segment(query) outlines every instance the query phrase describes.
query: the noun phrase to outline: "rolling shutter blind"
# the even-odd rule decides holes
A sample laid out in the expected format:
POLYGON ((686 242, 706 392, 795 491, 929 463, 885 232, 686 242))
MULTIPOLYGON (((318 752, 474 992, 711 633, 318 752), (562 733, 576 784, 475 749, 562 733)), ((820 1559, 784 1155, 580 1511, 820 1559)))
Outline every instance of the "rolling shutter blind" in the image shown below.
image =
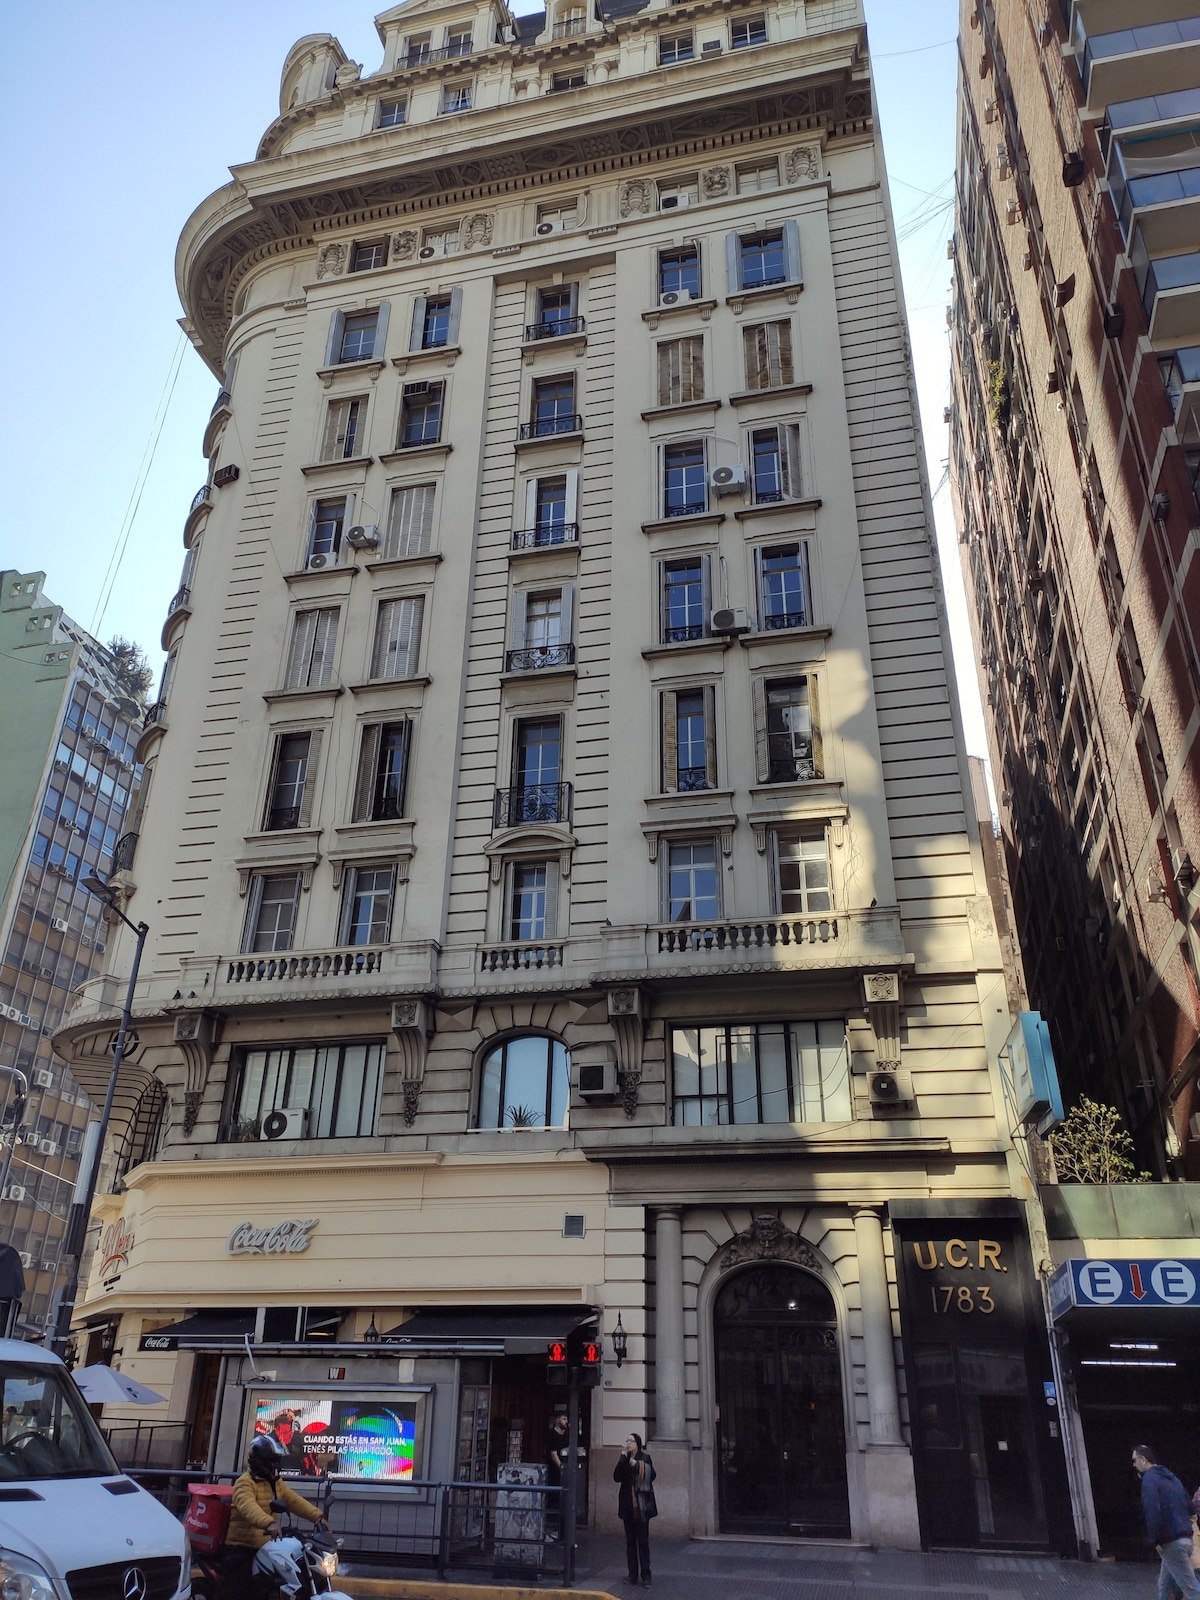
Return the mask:
POLYGON ((294 621, 292 642, 285 678, 285 688, 298 688, 325 684, 331 680, 338 613, 336 608, 298 612, 294 621))
POLYGON ((674 793, 678 789, 678 740, 676 691, 662 691, 660 698, 661 736, 661 773, 660 788, 663 793, 674 793))
POLYGON ((386 601, 379 606, 371 671, 372 679, 406 677, 415 675, 419 653, 423 607, 423 597, 418 596, 386 601))
POLYGON ((399 559, 426 554, 430 550, 435 490, 434 484, 423 484, 394 490, 383 552, 383 559, 399 559))
POLYGON ((745 327, 743 331, 746 383, 748 389, 765 389, 793 383, 793 369, 791 327, 787 320, 745 327))

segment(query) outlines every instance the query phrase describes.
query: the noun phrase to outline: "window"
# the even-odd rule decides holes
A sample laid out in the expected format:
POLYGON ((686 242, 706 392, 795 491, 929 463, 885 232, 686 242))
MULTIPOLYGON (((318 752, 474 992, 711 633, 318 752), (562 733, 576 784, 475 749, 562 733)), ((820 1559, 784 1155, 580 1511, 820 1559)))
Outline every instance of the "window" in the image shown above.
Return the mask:
POLYGON ((576 224, 578 211, 578 202, 573 199, 559 204, 539 206, 537 213, 537 230, 539 234, 545 234, 565 232, 576 224))
POLYGON ((551 79, 551 92, 559 92, 587 86, 586 69, 579 68, 566 71, 553 73, 551 79))
POLYGON ((553 26, 552 35, 555 39, 580 35, 586 31, 586 8, 572 5, 560 9, 553 26))
POLYGON ((347 511, 347 498, 343 496, 335 498, 319 499, 312 505, 311 524, 306 561, 310 562, 314 556, 322 556, 331 561, 336 560, 340 548, 347 511))
POLYGON ((773 159, 769 161, 740 165, 735 168, 736 189, 739 194, 755 193, 778 188, 780 184, 779 170, 777 161, 773 159))
POLYGON ((661 568, 661 637, 663 644, 675 644, 703 638, 707 634, 709 588, 706 558, 700 554, 664 562, 661 568))
POLYGON ((698 248, 693 246, 676 250, 659 252, 659 297, 668 294, 685 294, 696 300, 700 297, 701 291, 700 261, 698 248))
POLYGON ((764 630, 812 626, 807 543, 797 542, 791 544, 761 548, 757 553, 761 625, 764 630))
POLYGON ((396 821, 404 815, 412 723, 404 721, 367 725, 363 731, 355 796, 353 821, 396 821))
POLYGON ((389 679, 415 676, 417 669, 420 645, 424 600, 422 595, 382 601, 378 609, 370 675, 372 679, 389 679))
POLYGON ((456 224, 448 228, 426 230, 423 236, 421 254, 426 260, 431 257, 444 257, 458 252, 460 243, 459 229, 456 224))
POLYGON ((574 541, 577 536, 576 512, 577 506, 578 472, 570 472, 527 480, 526 488, 526 526, 514 533, 513 548, 537 548, 574 541))
POLYGON ((532 436, 537 437, 577 431, 580 422, 576 412, 575 379, 573 375, 535 380, 533 390, 532 436))
POLYGON ((294 618, 292 636, 284 683, 286 689, 323 686, 331 682, 339 614, 337 608, 322 608, 297 612, 294 618))
POLYGON ((380 553, 381 559, 395 560, 424 555, 430 550, 435 496, 435 484, 427 483, 393 489, 386 529, 380 553))
POLYGON ((556 913, 557 865, 552 862, 514 862, 509 869, 509 886, 506 937, 518 941, 542 940, 555 937, 556 913))
POLYGON ((561 723, 558 718, 522 719, 517 724, 514 743, 512 789, 500 795, 508 802, 498 807, 497 826, 511 826, 539 822, 559 822, 567 819, 566 786, 561 783, 561 723))
POLYGON ((472 88, 469 84, 448 84, 443 87, 441 114, 452 114, 466 111, 471 109, 472 88))
POLYGON ((702 336, 696 335, 658 343, 657 350, 658 404, 664 406, 701 400, 704 396, 704 342, 702 336))
POLYGON ((354 244, 351 255, 350 269, 351 273, 371 270, 385 266, 387 258, 387 241, 382 239, 374 241, 354 244))
POLYGON ((255 875, 251 881, 244 947, 247 952, 264 953, 291 950, 294 942, 301 884, 300 873, 287 873, 275 875, 255 875))
POLYGON ((762 715, 756 718, 760 743, 766 741, 765 760, 759 760, 759 778, 771 782, 789 782, 813 779, 819 775, 808 678, 798 678, 793 680, 769 681, 762 685, 762 715))
POLYGON ((544 591, 519 591, 513 596, 512 645, 506 657, 506 666, 509 671, 528 670, 569 664, 573 657, 571 639, 574 591, 571 585, 544 591))
POLYGON ((840 1020, 671 1029, 675 1126, 706 1126, 755 1123, 846 1121, 851 1119, 849 1064, 844 1022, 840 1020))
POLYGON ((715 692, 711 685, 663 692, 661 699, 662 736, 662 762, 661 785, 664 793, 687 792, 714 788, 716 779, 715 738, 715 692))
POLYGON ((669 842, 666 853, 666 888, 664 912, 666 920, 671 923, 685 923, 714 920, 720 917, 720 880, 717 845, 713 838, 669 842))
POLYGON ((478 1126, 482 1129, 546 1129, 567 1127, 570 1069, 568 1052, 560 1042, 544 1036, 529 1035, 512 1038, 490 1051, 483 1061, 481 1073, 478 1126))
POLYGON ((448 59, 452 59, 466 56, 472 53, 473 41, 473 33, 470 27, 462 26, 449 29, 447 33, 446 54, 448 59))
POLYGON ((777 911, 785 916, 825 912, 832 910, 831 877, 825 825, 817 824, 776 830, 773 837, 777 911))
POLYGON ((361 448, 360 436, 364 436, 367 407, 366 396, 329 402, 321 454, 322 462, 356 458, 361 448))
POLYGON ((397 63, 408 68, 425 64, 430 60, 432 36, 429 32, 407 36, 403 60, 397 63))
POLYGON ((381 129, 404 125, 406 118, 406 99, 402 97, 379 101, 376 126, 381 129))
POLYGON ((377 311, 346 315, 342 319, 341 338, 337 349, 336 362, 340 364, 362 360, 372 359, 375 355, 379 315, 377 311))
POLYGON ((379 1041, 247 1051, 233 1074, 223 1136, 227 1140, 258 1136, 264 1118, 275 1109, 305 1111, 303 1136, 309 1138, 364 1136, 375 1134, 386 1047, 379 1041))
POLYGON ((339 943, 344 946, 357 946, 389 942, 396 875, 395 865, 357 865, 346 870, 343 894, 343 905, 339 943))
POLYGON ((659 65, 666 65, 689 61, 693 58, 693 39, 691 31, 662 37, 659 42, 659 65))
POLYGON ((581 331, 576 313, 577 301, 577 285, 567 285, 558 287, 539 289, 537 293, 537 321, 527 331, 526 337, 536 339, 560 336, 581 331))
POLYGON ((784 320, 744 327, 743 334, 746 388, 750 390, 760 390, 793 384, 794 378, 791 329, 791 322, 784 320))
POLYGON ((400 447, 404 448, 437 443, 440 437, 442 419, 444 384, 419 382, 404 385, 402 393, 400 447))
POLYGON ((313 733, 305 732, 279 736, 277 741, 263 831, 293 830, 306 824, 302 820, 303 805, 312 755, 313 733))
POLYGON ((726 238, 728 284, 730 293, 786 283, 800 284, 802 280, 800 261, 798 224, 790 218, 782 228, 761 233, 742 235, 731 233, 726 238))
POLYGON ((734 50, 750 46, 765 43, 767 39, 765 16, 759 15, 735 21, 731 25, 731 46, 734 50))
POLYGON ((800 498, 801 480, 798 428, 794 425, 774 425, 752 430, 750 436, 754 504, 765 504, 800 498))
POLYGON ((449 295, 425 298, 420 334, 420 347, 424 349, 437 348, 447 345, 449 341, 451 299, 449 295))
POLYGON ((662 452, 663 496, 663 515, 668 518, 702 513, 707 510, 706 456, 703 440, 665 445, 662 452))
POLYGON ((658 210, 663 211, 685 208, 696 205, 699 199, 698 183, 695 177, 687 177, 658 183, 657 191, 658 199, 658 210))

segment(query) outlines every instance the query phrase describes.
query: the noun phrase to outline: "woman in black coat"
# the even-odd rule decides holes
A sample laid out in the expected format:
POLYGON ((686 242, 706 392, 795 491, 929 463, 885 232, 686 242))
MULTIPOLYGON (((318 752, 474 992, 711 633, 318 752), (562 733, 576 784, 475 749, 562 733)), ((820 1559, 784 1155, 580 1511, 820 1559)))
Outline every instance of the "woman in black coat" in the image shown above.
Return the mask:
POLYGON ((648 1586, 651 1582, 649 1550, 649 1522, 657 1513, 653 1485, 655 1473, 651 1457, 645 1453, 642 1437, 631 1432, 614 1469, 614 1481, 619 1485, 618 1514, 625 1528, 628 1571, 630 1584, 648 1586))

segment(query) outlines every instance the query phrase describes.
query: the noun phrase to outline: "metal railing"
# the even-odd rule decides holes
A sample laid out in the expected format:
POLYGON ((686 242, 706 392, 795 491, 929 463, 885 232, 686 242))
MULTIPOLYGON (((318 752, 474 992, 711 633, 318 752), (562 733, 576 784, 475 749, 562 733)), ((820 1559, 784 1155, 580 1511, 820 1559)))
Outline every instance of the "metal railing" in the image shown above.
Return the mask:
POLYGON ((697 623, 664 628, 664 643, 672 644, 695 641, 705 637, 705 627, 703 623, 697 623))
POLYGON ((802 627, 807 625, 809 619, 805 612, 787 611, 764 615, 762 622, 763 629, 767 631, 771 630, 802 627))
POLYGON ((574 16, 562 20, 555 23, 552 28, 552 39, 558 39, 577 36, 585 34, 587 25, 586 16, 574 16))
POLYGON ((831 943, 839 939, 839 924, 836 914, 830 912, 798 918, 779 918, 753 923, 718 922, 699 924, 672 924, 656 929, 658 953, 693 954, 710 954, 831 943))
POLYGON ((578 542, 579 534, 579 525, 574 522, 540 524, 530 528, 514 530, 511 541, 511 548, 515 550, 550 547, 578 542))
POLYGON ((586 323, 584 317, 575 316, 564 318, 547 320, 526 326, 525 333, 526 342, 562 336, 582 334, 586 332, 586 323))
POLYGON ((380 972, 383 964, 383 951, 372 947, 356 947, 320 952, 281 952, 273 954, 250 954, 228 959, 225 981, 230 984, 282 983, 327 978, 365 977, 380 972))
POLYGON ((190 588, 186 586, 181 586, 172 598, 167 609, 168 618, 177 611, 187 606, 190 599, 190 588))
POLYGON ((132 1424, 117 1424, 101 1429, 119 1465, 125 1469, 141 1468, 180 1469, 186 1467, 186 1456, 191 1427, 189 1422, 150 1423, 139 1421, 132 1424))
POLYGON ((690 766, 677 768, 676 775, 676 788, 678 792, 692 792, 704 790, 713 787, 709 780, 706 766, 690 766))
POLYGON ((194 512, 203 506, 211 504, 213 499, 213 485, 206 483, 195 494, 189 507, 189 514, 194 512))
POLYGON ((1142 293, 1142 304, 1148 321, 1152 319, 1155 303, 1160 292, 1178 288, 1194 288, 1200 286, 1200 253, 1195 251, 1173 256, 1152 258, 1148 263, 1147 273, 1142 293))
POLYGON ((698 501, 675 504, 668 503, 664 508, 664 519, 703 514, 708 510, 707 499, 698 501))
POLYGON ((481 973, 539 970, 562 967, 564 959, 564 949, 562 944, 549 943, 543 942, 518 943, 482 948, 479 953, 479 969, 481 973))
POLYGON ((1160 358, 1158 363, 1173 415, 1177 417, 1182 399, 1182 391, 1185 386, 1200 383, 1200 345, 1182 348, 1160 358))
POLYGON ((280 831, 296 829, 300 826, 300 817, 301 813, 300 806, 270 807, 267 818, 266 831, 280 831))
POLYGON ((160 700, 151 705, 146 711, 143 721, 143 727, 148 728, 157 724, 165 724, 165 716, 168 703, 164 700, 160 700))
POLYGON ((112 857, 112 872, 127 871, 131 869, 136 852, 139 836, 139 832, 131 831, 122 836, 117 842, 112 857))
POLYGON ((473 54, 473 41, 465 41, 461 44, 454 44, 436 48, 421 47, 410 51, 397 60, 397 69, 412 68, 452 60, 465 58, 473 54))
POLYGON ((520 424, 518 437, 521 441, 583 431, 583 417, 578 414, 560 414, 539 418, 520 424))
POLYGON ((223 388, 219 391, 210 413, 210 419, 215 416, 222 410, 231 408, 231 394, 227 389, 223 388))
POLYGON ((572 665, 576 656, 573 643, 515 649, 506 652, 506 671, 510 672, 538 670, 572 665))
POLYGON ((533 823, 562 823, 570 820, 572 790, 570 784, 560 782, 498 789, 495 794, 493 827, 498 828, 533 823))

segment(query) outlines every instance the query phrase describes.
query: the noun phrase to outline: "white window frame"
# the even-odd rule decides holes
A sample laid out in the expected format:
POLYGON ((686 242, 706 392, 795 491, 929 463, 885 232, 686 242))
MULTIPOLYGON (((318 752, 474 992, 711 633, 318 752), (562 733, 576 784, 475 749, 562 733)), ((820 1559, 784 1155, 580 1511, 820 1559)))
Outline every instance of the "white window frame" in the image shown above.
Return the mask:
POLYGON ((346 529, 354 525, 355 494, 349 491, 330 494, 315 494, 310 499, 303 553, 303 564, 306 568, 313 555, 317 553, 314 549, 315 537, 318 521, 318 509, 321 505, 340 499, 344 506, 341 524, 333 549, 328 553, 330 565, 339 565, 343 557, 346 529))
POLYGON ((765 556, 772 551, 794 545, 797 547, 805 607, 803 621, 789 626, 804 627, 815 627, 815 609, 812 577, 813 559, 813 539, 803 536, 786 536, 757 545, 753 552, 755 591, 757 599, 759 630, 765 632, 779 631, 768 626, 767 601, 763 563, 765 556))
POLYGON ((384 359, 390 314, 390 302, 382 299, 374 309, 376 321, 371 354, 342 360, 341 351, 347 317, 372 315, 372 307, 349 310, 337 307, 331 314, 323 367, 352 366, 361 361, 384 359))
MULTIPOLYGON (((242 953, 260 955, 264 957, 296 948, 300 906, 303 889, 303 876, 298 869, 288 871, 285 867, 278 871, 255 873, 250 881, 248 902, 243 932, 242 953), (260 932, 259 923, 267 878, 284 879, 291 878, 295 884, 292 900, 293 913, 289 941, 286 945, 273 947, 270 951, 255 951, 254 946, 260 932)), ((281 898, 276 904, 286 904, 281 898)))
POLYGON ((777 156, 758 160, 735 164, 735 192, 739 195, 773 192, 781 187, 780 169, 777 156), (760 180, 773 176, 774 182, 760 180))
POLYGON ((774 913, 781 917, 803 917, 832 915, 837 907, 834 886, 828 822, 820 820, 808 822, 798 820, 786 823, 781 822, 770 830, 770 859, 772 906, 774 913), (780 835, 803 835, 807 832, 814 836, 820 834, 821 851, 819 855, 801 856, 800 860, 821 860, 825 865, 826 883, 824 889, 804 884, 801 892, 805 903, 800 910, 783 910, 784 891, 780 879, 780 835), (824 895, 828 903, 823 907, 810 907, 807 903, 810 894, 824 895))
POLYGON ((662 861, 660 917, 661 923, 681 928, 722 921, 725 915, 724 906, 723 859, 718 836, 701 831, 694 834, 664 838, 660 852, 662 861), (671 916, 671 878, 672 858, 676 848, 706 844, 712 849, 717 909, 711 918, 693 916, 675 921, 671 916))
POLYGON ((375 130, 383 130, 406 125, 407 121, 408 99, 407 95, 382 97, 377 104, 374 126, 375 130), (384 113, 391 107, 398 107, 399 115, 395 120, 383 121, 384 113))
POLYGON ((448 226, 428 228, 424 230, 422 235, 421 254, 425 259, 431 259, 424 253, 431 250, 434 258, 443 258, 460 252, 460 228, 458 222, 448 226))
POLYGON ((686 29, 668 34, 660 35, 658 42, 657 63, 659 67, 679 65, 696 59, 694 30, 686 29), (689 53, 685 55, 672 54, 669 58, 664 56, 664 47, 678 45, 686 39, 689 53))
POLYGON ((402 785, 402 816, 411 811, 409 788, 411 782, 415 729, 414 718, 406 716, 394 716, 364 723, 360 735, 358 763, 352 807, 352 822, 392 822, 400 819, 374 817, 375 792, 379 774, 379 762, 382 743, 382 730, 388 726, 399 726, 405 728, 402 785))
POLYGON ((550 942, 559 938, 561 890, 561 874, 560 861, 557 856, 513 857, 506 862, 503 877, 503 902, 501 908, 500 938, 507 943, 516 944, 550 942), (514 933, 513 928, 517 875, 524 868, 539 867, 545 870, 543 932, 525 935, 514 933))
POLYGON ((726 259, 727 293, 731 295, 755 292, 772 288, 797 287, 803 285, 802 263, 798 221, 794 218, 787 218, 782 223, 763 228, 751 228, 726 234, 726 259), (742 274, 742 240, 751 240, 778 232, 782 233, 785 278, 781 283, 772 285, 744 285, 742 274))
POLYGON ((791 503, 805 498, 805 475, 800 422, 793 420, 774 419, 750 425, 745 431, 745 458, 750 468, 752 504, 791 503), (754 438, 756 434, 776 433, 776 444, 781 476, 780 501, 761 500, 755 467, 754 438))
MULTIPOLYGON (((578 468, 568 468, 561 471, 546 471, 525 479, 525 503, 523 528, 527 530, 537 528, 539 482, 565 477, 564 527, 578 526, 579 490, 580 472, 578 468)), ((552 548, 556 542, 569 542, 565 541, 548 541, 538 548, 552 548)))
POLYGON ((429 554, 433 547, 434 522, 438 500, 438 483, 434 481, 392 485, 380 545, 376 556, 377 560, 395 560, 416 559, 429 554), (403 530, 397 530, 400 505, 407 506, 403 530), (424 491, 418 506, 418 491, 424 491))
POLYGON ((369 410, 369 397, 364 394, 330 399, 327 403, 323 424, 318 460, 323 463, 330 463, 360 459, 367 453, 365 448, 369 410), (350 427, 351 407, 358 407, 352 440, 353 448, 348 450, 344 446, 351 440, 350 427))
POLYGON ((338 946, 346 948, 364 948, 370 945, 390 943, 396 914, 399 883, 399 872, 395 861, 371 861, 348 865, 344 871, 339 923, 338 946), (379 938, 371 938, 351 944, 349 938, 352 921, 354 902, 357 895, 360 875, 367 872, 389 872, 391 877, 387 892, 387 907, 386 928, 379 938))
POLYGON ((712 604, 712 557, 710 551, 674 551, 658 560, 657 567, 657 581, 658 641, 662 646, 687 642, 667 638, 671 628, 668 605, 668 574, 671 568, 687 563, 700 562, 701 602, 702 610, 700 639, 710 636, 712 604))
POLYGON ((576 227, 581 219, 581 206, 579 198, 575 197, 567 200, 553 202, 537 206, 536 227, 539 233, 548 225, 552 233, 564 233, 576 227))
POLYGON ((657 494, 661 519, 669 519, 666 473, 666 458, 668 449, 698 444, 703 448, 703 479, 704 497, 703 506, 693 511, 679 512, 677 516, 706 514, 710 509, 711 497, 708 484, 709 464, 708 437, 701 434, 690 438, 668 440, 657 447, 657 494))
POLYGON ((450 289, 448 294, 430 295, 418 295, 414 297, 409 346, 410 352, 416 353, 428 350, 447 350, 458 346, 462 301, 462 289, 458 285, 450 289), (449 299, 447 339, 443 344, 429 345, 424 344, 425 322, 429 299, 449 299))
POLYGON ((659 212, 685 209, 698 205, 700 196, 698 177, 693 174, 670 179, 659 180, 657 184, 657 208, 659 212))
POLYGON ((465 81, 443 84, 439 105, 439 115, 455 115, 464 113, 474 108, 474 80, 465 81), (465 100, 455 103, 455 98, 464 96, 465 100))

